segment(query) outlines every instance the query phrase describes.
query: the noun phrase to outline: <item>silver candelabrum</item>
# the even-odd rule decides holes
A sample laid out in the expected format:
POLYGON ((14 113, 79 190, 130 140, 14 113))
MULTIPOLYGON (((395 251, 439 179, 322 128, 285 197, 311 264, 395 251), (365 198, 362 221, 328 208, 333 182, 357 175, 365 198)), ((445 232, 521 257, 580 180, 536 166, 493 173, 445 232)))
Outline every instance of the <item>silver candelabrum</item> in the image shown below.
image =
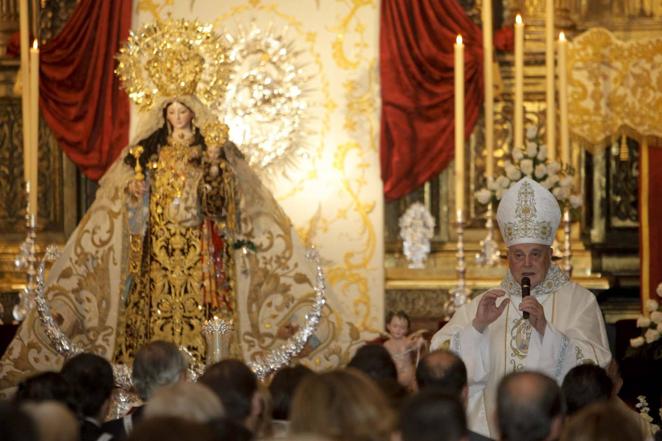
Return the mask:
MULTIPOLYGON (((12 313, 14 319, 19 322, 23 320, 34 305, 34 299, 36 284, 36 256, 37 252, 36 239, 36 216, 26 209, 26 238, 20 246, 19 253, 15 259, 15 267, 20 271, 24 271, 26 275, 26 286, 19 294, 19 301, 14 307, 12 313)), ((29 200, 29 190, 26 198, 29 200)))
POLYGON ((481 251, 475 255, 475 259, 478 264, 484 266, 494 266, 498 264, 501 256, 498 243, 494 238, 494 217, 493 204, 491 201, 488 205, 486 216, 486 223, 487 235, 480 243, 481 251))
POLYGON ((451 297, 445 306, 449 318, 456 310, 467 302, 470 292, 466 285, 466 265, 464 247, 464 231, 465 223, 463 210, 458 210, 457 213, 456 225, 457 239, 457 251, 456 255, 457 261, 456 269, 457 277, 457 285, 450 290, 451 297))

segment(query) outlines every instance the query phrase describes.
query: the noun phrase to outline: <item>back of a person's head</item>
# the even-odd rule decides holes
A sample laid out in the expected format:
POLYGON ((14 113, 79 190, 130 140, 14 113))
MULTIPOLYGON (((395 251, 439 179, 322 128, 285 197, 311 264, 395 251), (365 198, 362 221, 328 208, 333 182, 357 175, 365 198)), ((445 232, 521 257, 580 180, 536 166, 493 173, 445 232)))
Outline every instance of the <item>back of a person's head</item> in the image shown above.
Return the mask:
POLYGON ((388 439, 395 423, 395 417, 380 389, 367 375, 355 369, 349 368, 306 377, 296 390, 290 411, 290 434, 313 433, 322 435, 334 440, 353 441, 380 441, 388 439))
POLYGON ((542 373, 525 371, 511 373, 505 376, 499 384, 497 392, 497 420, 502 441, 541 441, 547 438, 554 428, 555 419, 561 417, 563 404, 560 389, 555 381, 542 373))
POLYGON ((187 362, 183 355, 175 345, 169 342, 161 341, 153 341, 142 347, 137 353, 134 360, 132 371, 132 382, 138 394, 143 401, 147 401, 150 397, 156 388, 177 382, 185 372, 187 368, 187 362))
POLYGON ((4 401, 0 401, 0 440, 5 441, 35 441, 39 440, 37 428, 32 418, 23 410, 13 403, 4 401))
POLYGON ((613 384, 606 371, 598 365, 592 364, 583 364, 573 367, 566 375, 561 386, 566 406, 566 411, 568 415, 572 415, 588 405, 597 402, 609 400, 612 396, 613 384))
POLYGON ((395 363, 391 355, 383 345, 379 344, 366 344, 358 349, 349 363, 347 367, 356 369, 364 373, 374 380, 377 385, 386 397, 392 409, 397 412, 401 405, 408 395, 408 390, 398 382, 398 375, 395 363))
POLYGON ((402 441, 461 441, 468 433, 465 411, 463 405, 457 397, 445 394, 432 389, 423 391, 412 397, 405 403, 400 413, 400 418, 399 422, 402 441))
POLYGON ((383 345, 375 344, 368 344, 359 348, 349 362, 348 367, 358 369, 377 381, 385 379, 391 379, 397 381, 398 376, 395 364, 387 349, 383 345))
POLYGON ((215 433, 212 427, 208 424, 189 420, 172 416, 167 417, 161 416, 142 420, 131 433, 126 441, 180 441, 184 440, 207 441, 222 441, 223 439, 215 433))
POLYGON ((641 427, 641 422, 636 414, 631 414, 613 401, 604 401, 590 404, 576 413, 565 422, 561 441, 643 441, 645 437, 641 427))
POLYGON ((424 356, 419 363, 416 370, 416 378, 419 390, 424 390, 433 388, 438 391, 457 397, 461 397, 462 391, 467 385, 467 372, 466 367, 461 358, 452 352, 444 349, 438 349, 424 356))
POLYGON ((18 405, 27 402, 39 402, 52 400, 60 402, 70 407, 73 406, 71 394, 71 389, 68 382, 61 373, 49 371, 37 374, 26 379, 18 385, 14 400, 18 405))
POLYGON ((103 358, 95 354, 87 353, 81 353, 66 361, 62 368, 61 373, 70 385, 73 398, 77 406, 78 411, 85 417, 97 417, 107 399, 110 397, 114 384, 112 368, 109 362, 103 358))
POLYGON ((242 361, 230 359, 221 361, 207 368, 203 375, 199 378, 199 382, 210 388, 220 399, 225 409, 227 417, 239 422, 243 422, 251 413, 253 397, 257 391, 258 384, 256 375, 242 361))
POLYGON ((298 365, 291 367, 287 366, 277 371, 272 380, 269 386, 269 391, 271 395, 272 411, 272 418, 280 420, 288 420, 290 411, 291 402, 296 388, 307 375, 313 374, 313 371, 307 367, 302 365, 298 365))
POLYGON ((177 417, 186 419, 192 421, 206 423, 216 418, 220 418, 224 416, 224 408, 219 398, 206 386, 201 384, 184 382, 179 382, 162 387, 154 391, 150 400, 146 403, 144 413, 144 418, 163 417, 177 417))
POLYGON ((79 423, 72 411, 61 402, 53 401, 42 401, 40 402, 28 402, 22 405, 23 410, 32 418, 36 426, 40 441, 77 441, 79 438, 79 423))

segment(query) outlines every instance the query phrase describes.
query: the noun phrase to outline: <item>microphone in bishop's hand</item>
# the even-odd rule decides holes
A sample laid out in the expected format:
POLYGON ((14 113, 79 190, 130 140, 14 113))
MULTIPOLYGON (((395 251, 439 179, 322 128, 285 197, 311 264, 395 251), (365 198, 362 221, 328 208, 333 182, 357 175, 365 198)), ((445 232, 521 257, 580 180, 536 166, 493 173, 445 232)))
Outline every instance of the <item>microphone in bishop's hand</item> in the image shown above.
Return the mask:
MULTIPOLYGON (((529 277, 524 276, 521 280, 522 301, 526 296, 529 296, 530 294, 531 283, 529 277)), ((529 317, 529 313, 525 311, 524 311, 522 315, 524 319, 528 319, 529 317)))

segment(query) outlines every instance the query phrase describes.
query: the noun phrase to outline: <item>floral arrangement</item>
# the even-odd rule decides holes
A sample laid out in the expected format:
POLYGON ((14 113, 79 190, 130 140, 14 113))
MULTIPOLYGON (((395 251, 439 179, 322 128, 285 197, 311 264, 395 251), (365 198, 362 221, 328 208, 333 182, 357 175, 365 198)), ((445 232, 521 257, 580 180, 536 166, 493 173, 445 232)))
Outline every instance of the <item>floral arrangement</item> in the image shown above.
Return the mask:
MULTIPOLYGON (((659 303, 655 300, 647 300, 646 308, 649 313, 649 316, 640 315, 637 320, 637 327, 642 329, 642 335, 630 340, 630 346, 633 348, 640 348, 646 344, 650 344, 660 339, 662 335, 662 311, 659 310, 659 303)), ((657 286, 656 291, 659 296, 662 296, 662 283, 657 286)))
MULTIPOLYGON (((653 417, 649 415, 650 409, 646 398, 643 394, 637 397, 638 402, 635 407, 639 410, 639 413, 644 422, 648 425, 652 434, 656 433, 661 429, 658 425, 654 423, 653 417)), ((660 418, 662 418, 662 408, 659 411, 660 418)))
POLYGON ((487 187, 475 192, 475 199, 481 204, 496 203, 500 200, 504 192, 523 177, 527 176, 539 183, 554 194, 562 208, 569 206, 575 210, 583 204, 581 196, 573 192, 574 171, 570 166, 563 167, 558 161, 548 161, 546 146, 538 142, 537 131, 533 128, 528 128, 527 133, 526 149, 513 148, 511 155, 512 160, 505 160, 503 173, 495 179, 488 179, 487 187))

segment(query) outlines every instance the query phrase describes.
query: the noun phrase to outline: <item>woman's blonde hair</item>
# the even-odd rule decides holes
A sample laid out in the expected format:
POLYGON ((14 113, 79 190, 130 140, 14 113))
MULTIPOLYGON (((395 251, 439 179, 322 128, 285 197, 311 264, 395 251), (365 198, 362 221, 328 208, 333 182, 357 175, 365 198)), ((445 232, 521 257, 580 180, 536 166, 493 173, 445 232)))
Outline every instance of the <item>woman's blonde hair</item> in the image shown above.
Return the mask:
POLYGON ((349 368, 320 374, 308 376, 299 384, 293 398, 290 416, 290 434, 309 433, 322 435, 333 440, 354 441, 387 441, 395 425, 395 417, 388 405, 388 401, 376 384, 368 376, 357 370, 349 368))

